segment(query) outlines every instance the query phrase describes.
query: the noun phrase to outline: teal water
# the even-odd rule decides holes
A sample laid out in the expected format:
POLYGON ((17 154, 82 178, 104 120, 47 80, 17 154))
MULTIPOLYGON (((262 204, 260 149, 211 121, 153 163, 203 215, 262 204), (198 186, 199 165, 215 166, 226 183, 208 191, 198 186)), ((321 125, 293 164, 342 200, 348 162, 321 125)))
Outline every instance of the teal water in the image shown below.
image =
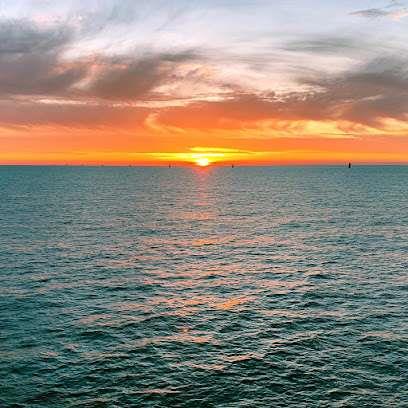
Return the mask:
POLYGON ((408 167, 338 167, 280 168, 276 167, 191 169, 179 168, 0 167, 0 407, 391 407, 408 407, 408 167))

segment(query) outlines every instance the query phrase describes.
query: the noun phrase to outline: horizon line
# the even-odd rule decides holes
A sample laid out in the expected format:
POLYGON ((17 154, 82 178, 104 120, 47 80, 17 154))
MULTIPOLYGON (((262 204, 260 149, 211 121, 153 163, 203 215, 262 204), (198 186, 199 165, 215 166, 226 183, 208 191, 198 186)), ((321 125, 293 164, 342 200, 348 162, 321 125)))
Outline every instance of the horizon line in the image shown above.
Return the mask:
MULTIPOLYGON (((193 163, 181 164, 175 164, 171 163, 163 164, 112 164, 98 163, 92 164, 88 163, 80 164, 43 163, 45 164, 15 163, 0 163, 0 167, 113 167, 124 168, 135 167, 146 168, 150 167, 163 168, 175 168, 203 168, 193 163)), ((204 168, 231 168, 232 164, 235 167, 348 167, 349 162, 345 162, 343 163, 291 163, 261 164, 241 164, 237 163, 223 164, 210 164, 204 168)), ((403 167, 408 166, 408 162, 350 162, 353 167, 357 166, 362 167, 391 166, 396 166, 403 167)))

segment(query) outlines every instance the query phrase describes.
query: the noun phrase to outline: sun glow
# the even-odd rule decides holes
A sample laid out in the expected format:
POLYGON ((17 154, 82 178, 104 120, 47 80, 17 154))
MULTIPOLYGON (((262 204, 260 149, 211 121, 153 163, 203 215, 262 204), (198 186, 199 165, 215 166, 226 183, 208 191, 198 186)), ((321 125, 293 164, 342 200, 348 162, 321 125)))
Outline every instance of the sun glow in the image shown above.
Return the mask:
POLYGON ((249 160, 254 158, 254 156, 260 156, 259 152, 255 152, 230 148, 220 147, 205 147, 195 146, 197 147, 192 147, 183 152, 165 152, 161 153, 157 152, 145 153, 145 156, 151 157, 155 161, 170 163, 174 163, 204 167, 215 165, 231 164, 249 160))
POLYGON ((209 159, 205 157, 201 157, 197 159, 196 158, 195 164, 201 167, 205 167, 209 165, 210 163, 209 159))

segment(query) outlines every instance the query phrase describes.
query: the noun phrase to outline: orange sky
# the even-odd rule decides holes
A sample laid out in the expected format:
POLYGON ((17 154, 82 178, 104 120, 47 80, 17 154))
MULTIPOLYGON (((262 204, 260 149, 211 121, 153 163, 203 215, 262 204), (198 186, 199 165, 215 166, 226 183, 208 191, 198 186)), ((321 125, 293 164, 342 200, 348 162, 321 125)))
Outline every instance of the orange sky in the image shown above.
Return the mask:
POLYGON ((283 1, 270 2, 242 0, 240 7, 230 8, 223 2, 204 0, 198 5, 182 0, 172 0, 158 8, 154 0, 150 6, 127 0, 83 3, 73 0, 58 7, 51 2, 39 0, 43 7, 34 7, 29 0, 18 0, 15 5, 5 5, 0 22, 0 164, 84 164, 145 165, 191 164, 204 159, 213 164, 289 164, 408 163, 408 64, 404 57, 406 49, 405 9, 397 3, 379 5, 377 9, 368 8, 370 1, 361 1, 361 9, 352 9, 352 1, 339 4, 315 1, 314 15, 305 14, 311 3, 301 0, 295 6, 283 1), (327 18, 332 18, 333 27, 321 25, 327 18), (379 31, 391 33, 387 38, 379 36, 379 31))

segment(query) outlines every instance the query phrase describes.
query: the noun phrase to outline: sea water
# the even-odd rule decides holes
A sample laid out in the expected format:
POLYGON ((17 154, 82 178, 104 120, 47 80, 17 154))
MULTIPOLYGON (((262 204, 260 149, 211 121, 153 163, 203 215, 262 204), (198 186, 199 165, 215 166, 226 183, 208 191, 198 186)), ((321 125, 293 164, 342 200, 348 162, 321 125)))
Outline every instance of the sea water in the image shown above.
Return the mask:
POLYGON ((0 407, 393 407, 408 407, 408 167, 387 166, 325 167, 146 168, 68 167, 0 167, 0 407))

